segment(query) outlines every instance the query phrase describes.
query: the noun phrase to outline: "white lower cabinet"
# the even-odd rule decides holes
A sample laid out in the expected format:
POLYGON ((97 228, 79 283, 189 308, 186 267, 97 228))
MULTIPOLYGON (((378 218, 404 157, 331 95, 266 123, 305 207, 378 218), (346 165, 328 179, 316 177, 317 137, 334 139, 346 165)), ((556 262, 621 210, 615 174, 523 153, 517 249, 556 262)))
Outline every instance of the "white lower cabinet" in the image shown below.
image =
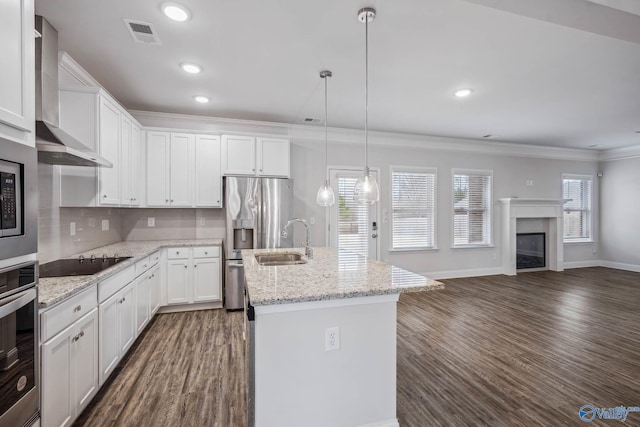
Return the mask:
POLYGON ((44 427, 70 425, 88 404, 96 393, 99 387, 98 362, 98 310, 95 308, 67 328, 46 342, 42 346, 42 423, 44 427))
POLYGON ((150 292, 150 318, 157 312, 160 307, 161 303, 161 286, 160 267, 161 266, 157 265, 150 270, 149 284, 150 292))
POLYGON ((148 323, 150 318, 150 274, 145 273, 136 280, 135 290, 136 288, 136 333, 140 334, 148 323))
POLYGON ((114 295, 99 305, 99 322, 100 326, 99 331, 100 365, 99 380, 101 386, 113 371, 118 363, 134 341, 136 337, 135 312, 135 282, 132 282, 114 295))
POLYGON ((220 247, 197 247, 188 249, 182 248, 167 248, 167 286, 168 304, 172 305, 179 304, 186 304, 221 301, 220 247))
POLYGON ((193 302, 200 302, 221 300, 220 280, 216 280, 220 275, 220 262, 219 258, 203 258, 201 259, 194 259, 193 264, 194 268, 193 273, 193 288, 194 292, 193 297, 193 302))

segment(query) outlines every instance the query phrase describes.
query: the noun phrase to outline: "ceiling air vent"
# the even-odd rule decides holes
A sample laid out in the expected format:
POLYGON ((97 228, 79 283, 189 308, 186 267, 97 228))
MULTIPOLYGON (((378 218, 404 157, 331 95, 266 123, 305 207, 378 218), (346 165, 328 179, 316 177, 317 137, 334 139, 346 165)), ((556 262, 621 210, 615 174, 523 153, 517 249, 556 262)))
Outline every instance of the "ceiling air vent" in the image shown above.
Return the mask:
POLYGON ((161 42, 157 35, 153 24, 140 21, 136 21, 128 19, 124 19, 124 22, 128 30, 135 42, 140 43, 157 45, 161 45, 161 42))
POLYGON ((304 117, 304 122, 307 123, 317 123, 321 121, 321 120, 317 118, 307 117, 305 119, 304 117))

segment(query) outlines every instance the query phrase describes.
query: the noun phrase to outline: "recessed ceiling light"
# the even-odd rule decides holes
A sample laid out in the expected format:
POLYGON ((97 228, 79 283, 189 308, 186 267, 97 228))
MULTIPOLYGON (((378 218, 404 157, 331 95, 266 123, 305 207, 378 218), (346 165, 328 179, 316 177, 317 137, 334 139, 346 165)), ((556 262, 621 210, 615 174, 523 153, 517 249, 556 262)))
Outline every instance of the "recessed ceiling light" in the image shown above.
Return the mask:
POLYGON ((464 89, 460 89, 454 92, 454 94, 455 96, 460 98, 469 96, 473 91, 472 89, 466 88, 464 89))
POLYGON ((204 96, 193 96, 194 100, 199 103, 206 103, 210 102, 210 99, 208 97, 204 96))
POLYGON ((196 74, 201 73, 202 69, 199 65, 191 63, 181 63, 180 66, 185 72, 192 74, 196 74))
POLYGON ((184 7, 176 3, 168 2, 162 4, 161 9, 166 16, 173 20, 181 22, 188 20, 190 18, 190 14, 188 10, 184 7))
POLYGON ((592 144, 594 145, 589 145, 588 148, 597 148, 602 146, 599 144, 592 144))
POLYGON ((484 138, 492 138, 496 136, 492 134, 487 134, 482 136, 484 138))

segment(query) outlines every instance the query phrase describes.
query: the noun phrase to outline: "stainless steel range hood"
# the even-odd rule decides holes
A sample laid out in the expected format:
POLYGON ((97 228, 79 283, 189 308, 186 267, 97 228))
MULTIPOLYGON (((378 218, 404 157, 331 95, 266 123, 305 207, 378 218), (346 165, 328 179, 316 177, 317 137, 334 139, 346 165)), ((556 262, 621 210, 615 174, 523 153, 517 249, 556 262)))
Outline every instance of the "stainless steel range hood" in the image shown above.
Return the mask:
POLYGON ((35 15, 35 27, 40 36, 36 40, 36 147, 38 151, 38 162, 59 165, 114 167, 111 162, 100 156, 60 127, 59 118, 58 69, 58 33, 42 16, 35 15))

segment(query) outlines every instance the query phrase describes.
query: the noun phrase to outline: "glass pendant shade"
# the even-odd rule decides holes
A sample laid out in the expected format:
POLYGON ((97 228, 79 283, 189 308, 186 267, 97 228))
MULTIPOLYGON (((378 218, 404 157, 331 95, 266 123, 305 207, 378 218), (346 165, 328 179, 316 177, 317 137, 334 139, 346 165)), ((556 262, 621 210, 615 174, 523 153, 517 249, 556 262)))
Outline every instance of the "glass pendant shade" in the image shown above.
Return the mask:
POLYGON ((327 180, 325 180, 324 184, 320 186, 320 187, 317 193, 316 201, 318 205, 323 206, 332 206, 335 202, 335 196, 334 192, 332 188, 329 184, 327 180))
POLYGON ((370 174, 368 166, 364 170, 363 175, 359 177, 355 185, 354 192, 354 201, 361 204, 373 204, 379 201, 379 189, 378 184, 374 176, 370 174))

